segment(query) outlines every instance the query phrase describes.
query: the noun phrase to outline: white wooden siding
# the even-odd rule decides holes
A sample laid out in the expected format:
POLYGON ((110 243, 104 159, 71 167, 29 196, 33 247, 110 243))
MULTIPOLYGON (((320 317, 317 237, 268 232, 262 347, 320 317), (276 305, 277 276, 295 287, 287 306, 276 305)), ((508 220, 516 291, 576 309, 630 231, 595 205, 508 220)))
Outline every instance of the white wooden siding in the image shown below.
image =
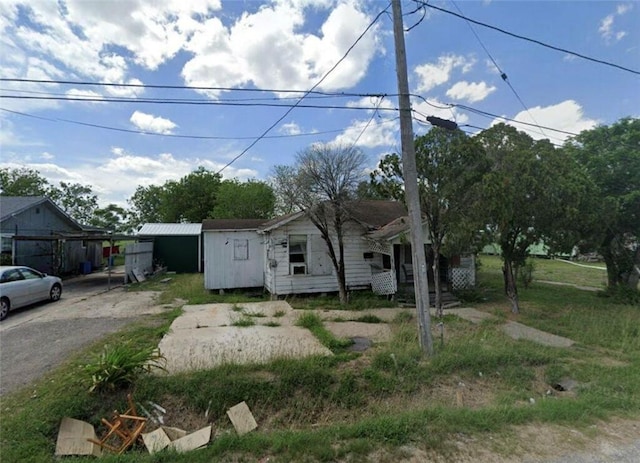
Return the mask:
MULTIPOLYGON (((266 234, 267 257, 264 268, 265 276, 265 287, 271 294, 278 295, 329 292, 338 291, 337 277, 329 256, 326 244, 322 239, 318 229, 309 221, 302 217, 266 234), (309 270, 306 275, 290 275, 288 244, 284 246, 290 234, 303 234, 308 236, 308 262, 309 270)), ((371 283, 371 267, 372 259, 364 259, 364 253, 369 251, 369 244, 361 237, 365 229, 354 223, 350 223, 345 228, 345 237, 344 241, 346 281, 348 288, 367 288, 371 283)), ((338 252, 337 243, 334 243, 336 252, 338 252)))
POLYGON ((260 287, 264 286, 264 270, 265 252, 263 248, 264 236, 258 234, 254 231, 204 231, 204 243, 205 267, 204 272, 205 288, 210 290, 239 288, 260 287), (249 257, 243 260, 244 255, 249 257))

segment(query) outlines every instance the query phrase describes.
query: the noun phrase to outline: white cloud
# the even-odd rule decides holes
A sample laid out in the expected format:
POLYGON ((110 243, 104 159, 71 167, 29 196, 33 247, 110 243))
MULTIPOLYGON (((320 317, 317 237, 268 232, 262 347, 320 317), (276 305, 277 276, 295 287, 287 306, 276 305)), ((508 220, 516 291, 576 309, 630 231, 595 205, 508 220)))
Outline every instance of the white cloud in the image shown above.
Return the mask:
POLYGON ((474 58, 451 54, 439 57, 436 63, 426 63, 418 66, 413 70, 419 79, 417 87, 417 92, 426 92, 449 81, 454 70, 459 69, 464 73, 469 72, 477 61, 474 58))
POLYGON ((609 43, 613 41, 618 42, 627 35, 627 32, 622 30, 616 31, 614 27, 615 18, 624 15, 633 9, 633 5, 629 3, 627 4, 619 4, 614 12, 604 17, 601 21, 598 31, 605 41, 609 43))
MULTIPOLYGON (((332 10, 316 35, 299 31, 305 22, 304 10, 311 5, 318 8, 327 6, 327 2, 281 1, 261 8, 253 14, 245 13, 227 29, 218 18, 212 18, 199 25, 186 46, 186 50, 194 54, 182 69, 182 75, 188 85, 222 87, 244 86, 251 83, 259 88, 306 90, 319 81, 338 61, 370 22, 370 18, 356 6, 355 2, 341 1, 332 10)), ((349 88, 359 82, 365 75, 369 64, 380 47, 374 31, 369 31, 341 64, 323 82, 319 88, 330 90, 349 88)), ((209 95, 216 96, 219 91, 209 91, 209 95)))
MULTIPOLYGON (((101 206, 112 203, 127 207, 126 200, 133 195, 137 186, 161 185, 170 180, 178 180, 200 166, 216 172, 223 167, 223 163, 197 157, 193 158, 180 158, 171 153, 162 153, 155 155, 140 155, 128 152, 120 147, 113 147, 110 154, 106 154, 96 157, 100 160, 98 164, 76 164, 72 167, 66 167, 50 162, 32 162, 21 155, 17 155, 10 159, 3 158, 0 167, 18 168, 25 167, 36 170, 53 184, 62 181, 89 185, 98 196, 101 206)), ((257 177, 257 171, 250 169, 241 169, 230 167, 223 171, 224 177, 245 180, 257 177)))
POLYGON ((50 153, 45 151, 39 156, 44 160, 51 160, 55 158, 55 156, 54 155, 50 153))
POLYGON ((334 144, 351 146, 352 145, 369 148, 392 146, 396 144, 399 131, 399 122, 393 119, 381 120, 374 118, 375 119, 359 120, 355 121, 333 140, 330 142, 334 144))
MULTIPOLYGON (((513 117, 514 120, 544 126, 577 134, 584 130, 590 129, 596 126, 599 121, 585 117, 581 106, 575 100, 566 100, 562 102, 554 105, 543 107, 538 106, 530 108, 528 112, 524 111, 520 112, 513 117)), ((571 135, 511 122, 506 122, 496 118, 491 125, 501 122, 511 125, 529 134, 532 138, 537 139, 549 138, 554 142, 564 142, 571 135)))
POLYGON ((458 100, 465 100, 468 102, 472 103, 484 100, 485 98, 496 90, 496 86, 490 86, 483 82, 476 83, 464 81, 460 81, 453 85, 446 93, 448 97, 458 100))
POLYGON ((287 123, 283 124, 282 125, 279 130, 279 132, 287 135, 297 135, 301 133, 301 130, 298 124, 292 121, 292 122, 287 123))
POLYGON ((143 131, 164 134, 171 134, 173 130, 177 125, 171 120, 158 116, 156 116, 139 111, 135 111, 130 118, 130 122, 136 126, 139 129, 143 131))

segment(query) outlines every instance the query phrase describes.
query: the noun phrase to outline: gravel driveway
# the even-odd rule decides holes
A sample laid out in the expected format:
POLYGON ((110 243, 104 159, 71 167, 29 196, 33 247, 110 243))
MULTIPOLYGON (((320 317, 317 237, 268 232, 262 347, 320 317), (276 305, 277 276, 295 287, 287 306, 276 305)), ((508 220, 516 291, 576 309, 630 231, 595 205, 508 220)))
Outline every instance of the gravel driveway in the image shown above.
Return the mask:
POLYGON ((111 290, 107 291, 109 284, 107 273, 97 273, 65 281, 62 299, 56 303, 45 302, 28 308, 12 311, 7 319, 0 323, 0 396, 13 391, 34 381, 66 360, 69 356, 107 334, 117 331, 134 320, 143 316, 169 310, 169 308, 158 306, 155 302, 157 292, 126 292, 122 285, 123 276, 116 272, 111 278, 110 284, 111 290))

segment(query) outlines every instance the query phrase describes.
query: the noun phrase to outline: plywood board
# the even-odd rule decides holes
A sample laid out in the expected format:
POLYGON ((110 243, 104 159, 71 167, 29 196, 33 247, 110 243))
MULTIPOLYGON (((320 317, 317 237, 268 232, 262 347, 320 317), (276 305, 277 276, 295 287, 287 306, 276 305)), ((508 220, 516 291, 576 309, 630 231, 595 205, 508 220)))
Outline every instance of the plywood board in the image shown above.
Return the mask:
POLYGON ((257 428, 257 424, 247 404, 243 401, 228 410, 227 413, 237 433, 241 436, 257 428))
POLYGON ((171 440, 166 433, 163 428, 159 428, 151 432, 141 434, 143 440, 146 447, 150 454, 153 454, 166 448, 171 444, 171 440))
POLYGON ((172 442, 169 447, 174 449, 180 453, 187 452, 199 448, 208 444, 211 438, 211 433, 212 427, 208 426, 185 436, 172 442))
POLYGON ((174 441, 183 437, 187 435, 187 431, 174 427, 162 426, 162 428, 171 441, 174 441))
POLYGON ((146 278, 143 272, 138 268, 133 268, 133 273, 135 277, 138 282, 143 282, 147 279, 146 278))
POLYGON ((102 452, 99 446, 88 441, 87 439, 97 439, 94 427, 90 424, 86 422, 68 417, 64 417, 61 422, 55 452, 55 456, 70 455, 88 455, 101 456, 102 452))

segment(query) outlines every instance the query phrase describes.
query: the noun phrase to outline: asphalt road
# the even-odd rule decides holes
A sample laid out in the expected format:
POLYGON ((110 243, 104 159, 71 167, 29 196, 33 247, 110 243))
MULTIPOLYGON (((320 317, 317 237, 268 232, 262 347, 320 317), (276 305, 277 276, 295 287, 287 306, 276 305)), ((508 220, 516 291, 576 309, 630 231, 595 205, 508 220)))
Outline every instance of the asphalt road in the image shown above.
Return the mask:
POLYGON ((13 391, 32 382, 62 363, 74 353, 107 334, 117 331, 140 316, 165 310, 155 305, 155 293, 147 292, 125 292, 123 285, 123 274, 115 273, 110 277, 105 273, 98 273, 63 281, 63 294, 60 301, 39 303, 29 307, 12 311, 6 319, 0 323, 0 395, 13 391))

